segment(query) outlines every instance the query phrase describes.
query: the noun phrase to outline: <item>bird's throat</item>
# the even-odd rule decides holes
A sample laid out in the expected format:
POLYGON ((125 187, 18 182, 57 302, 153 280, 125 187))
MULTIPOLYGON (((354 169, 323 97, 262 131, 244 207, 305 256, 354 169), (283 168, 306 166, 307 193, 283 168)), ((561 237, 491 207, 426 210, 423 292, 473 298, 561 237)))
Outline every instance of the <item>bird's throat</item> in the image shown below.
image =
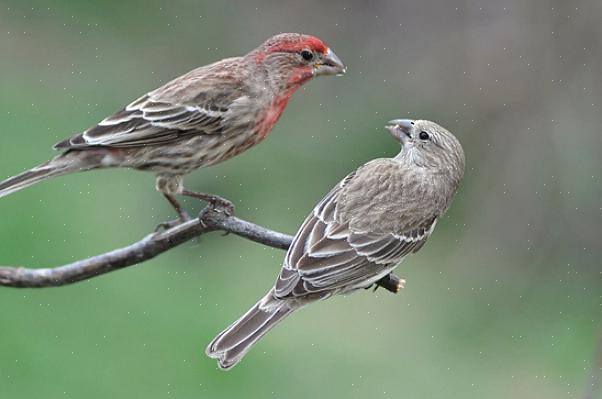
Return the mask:
POLYGON ((259 129, 258 131, 261 141, 270 133, 274 126, 278 121, 285 109, 288 104, 290 97, 294 93, 290 92, 276 98, 268 108, 267 110, 260 114, 258 122, 259 129))
POLYGON ((283 84, 280 89, 280 94, 274 97, 274 98, 267 110, 260 114, 258 120, 259 132, 259 139, 262 140, 270 133, 284 111, 291 97, 300 87, 314 76, 313 72, 313 68, 308 66, 308 67, 296 69, 281 81, 283 84))
POLYGON ((313 67, 307 65, 307 67, 295 69, 289 76, 287 82, 287 89, 292 90, 291 95, 295 91, 302 85, 308 81, 314 76, 313 67))

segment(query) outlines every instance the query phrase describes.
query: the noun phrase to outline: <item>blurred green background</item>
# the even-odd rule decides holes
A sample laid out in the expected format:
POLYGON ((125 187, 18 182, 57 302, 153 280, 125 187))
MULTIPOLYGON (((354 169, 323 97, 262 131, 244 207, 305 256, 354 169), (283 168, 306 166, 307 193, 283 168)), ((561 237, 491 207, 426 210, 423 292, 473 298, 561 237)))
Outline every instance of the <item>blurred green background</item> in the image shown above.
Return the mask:
MULTIPOLYGON (((468 172, 453 205, 422 252, 406 260, 398 271, 409 282, 401 294, 362 292, 309 307, 275 329, 231 372, 223 373, 202 353, 210 339, 248 308, 273 282, 285 253, 231 236, 207 235, 143 264, 68 287, 39 290, 0 289, 0 398, 322 398, 508 398, 575 398, 586 393, 602 312, 601 229, 602 4, 599 0, 409 1, 170 1, 0 1, 0 178, 6 178, 53 156, 52 144, 90 126, 143 93, 192 68, 226 57, 246 53, 274 33, 289 31, 314 34, 326 40, 350 68, 344 78, 319 78, 297 93, 268 141, 235 159, 188 176, 188 188, 218 193, 236 202, 238 216, 292 234, 313 206, 343 175, 372 158, 395 155, 399 148, 382 127, 392 117, 429 118, 452 130, 464 144, 468 172)), ((132 243, 175 215, 155 189, 153 175, 114 169, 61 177, 0 200, 0 264, 48 268, 132 243)), ((201 205, 189 200, 185 206, 196 213, 201 205)))

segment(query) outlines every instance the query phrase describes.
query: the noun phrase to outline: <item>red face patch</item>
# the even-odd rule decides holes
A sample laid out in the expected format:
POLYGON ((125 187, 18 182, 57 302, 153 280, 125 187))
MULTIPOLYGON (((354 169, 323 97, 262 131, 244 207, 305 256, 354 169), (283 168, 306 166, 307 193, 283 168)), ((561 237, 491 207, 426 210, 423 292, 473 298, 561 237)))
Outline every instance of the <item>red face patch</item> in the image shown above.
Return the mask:
POLYGON ((328 49, 324 42, 317 37, 305 35, 285 35, 279 35, 273 38, 273 41, 268 41, 267 46, 267 53, 282 52, 299 52, 306 48, 322 54, 326 53, 327 49, 328 49))
POLYGON ((307 36, 307 39, 305 40, 306 46, 310 49, 319 53, 324 54, 326 53, 328 49, 326 45, 319 38, 312 36, 307 36))

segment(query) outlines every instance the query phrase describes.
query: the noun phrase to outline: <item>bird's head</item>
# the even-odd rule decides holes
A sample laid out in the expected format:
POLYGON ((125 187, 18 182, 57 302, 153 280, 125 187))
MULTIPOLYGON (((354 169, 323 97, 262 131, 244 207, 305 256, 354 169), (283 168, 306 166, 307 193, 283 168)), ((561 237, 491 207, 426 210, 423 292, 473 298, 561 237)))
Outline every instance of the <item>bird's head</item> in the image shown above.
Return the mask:
POLYGON ((258 64, 265 65, 268 72, 284 79, 284 84, 290 87, 300 85, 315 76, 326 75, 343 75, 346 71, 346 67, 333 51, 320 39, 313 36, 294 33, 283 33, 272 37, 266 41, 250 54, 258 64))
POLYGON ((386 127, 390 132, 402 145, 402 149, 398 157, 399 158, 431 171, 437 174, 444 174, 458 181, 463 177, 465 161, 463 149, 460 143, 454 135, 444 128, 433 122, 425 120, 395 119, 389 122, 386 127))

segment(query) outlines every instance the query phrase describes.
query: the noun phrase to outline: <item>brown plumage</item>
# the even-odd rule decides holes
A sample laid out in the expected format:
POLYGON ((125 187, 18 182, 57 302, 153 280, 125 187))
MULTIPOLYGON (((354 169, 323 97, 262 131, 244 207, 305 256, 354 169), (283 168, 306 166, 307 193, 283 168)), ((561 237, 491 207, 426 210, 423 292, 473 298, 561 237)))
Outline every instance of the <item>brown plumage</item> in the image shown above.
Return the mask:
POLYGON ((111 167, 123 167, 154 172, 157 176, 157 189, 163 193, 184 217, 172 194, 185 194, 212 201, 219 201, 219 197, 184 190, 181 177, 199 168, 212 165, 230 158, 261 142, 270 132, 280 117, 293 93, 303 84, 315 76, 341 74, 345 73, 345 67, 333 52, 318 38, 302 34, 284 33, 271 38, 245 56, 225 59, 193 70, 144 95, 91 128, 55 145, 63 153, 50 161, 0 183, 0 197, 4 196, 51 177, 87 170, 111 167))
POLYGON ((309 303, 370 286, 390 273, 406 256, 419 250, 431 234, 437 221, 447 210, 464 172, 464 155, 461 145, 452 134, 437 124, 428 121, 395 120, 387 127, 402 144, 402 151, 394 158, 373 160, 347 176, 328 193, 314 209, 298 230, 286 255, 282 269, 274 287, 243 316, 220 334, 208 345, 207 354, 217 359, 220 367, 226 369, 236 365, 254 344, 287 315, 309 303))

